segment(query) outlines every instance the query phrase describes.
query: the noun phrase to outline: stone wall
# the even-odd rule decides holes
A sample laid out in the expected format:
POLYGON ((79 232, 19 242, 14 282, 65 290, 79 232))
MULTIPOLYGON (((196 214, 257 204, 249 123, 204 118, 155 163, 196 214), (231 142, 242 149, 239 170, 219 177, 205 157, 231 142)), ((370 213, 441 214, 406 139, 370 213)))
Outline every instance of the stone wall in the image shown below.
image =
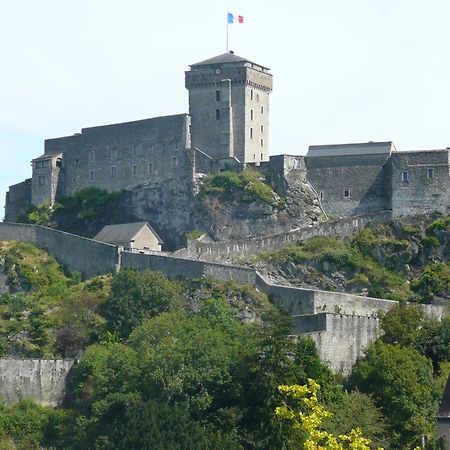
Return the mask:
POLYGON ((446 213, 450 213, 450 150, 444 150, 405 152, 393 152, 390 163, 392 174, 392 211, 394 216, 409 215, 439 211, 446 213))
POLYGON ((8 192, 6 193, 5 206, 5 221, 12 222, 18 220, 19 216, 25 212, 31 205, 31 190, 32 182, 31 178, 20 183, 10 186, 8 192))
POLYGON ((22 398, 30 398, 43 405, 50 406, 57 406, 61 404, 65 398, 67 378, 75 360, 71 359, 61 360, 28 359, 24 360, 8 359, 2 358, 0 361, 0 401, 7 402, 16 402, 22 398))
POLYGON ((250 255, 256 255, 271 250, 277 249, 281 247, 303 241, 315 236, 348 236, 357 230, 369 225, 374 226, 381 223, 385 223, 391 219, 391 215, 390 211, 386 211, 364 216, 342 219, 338 221, 324 222, 311 226, 275 235, 255 238, 211 243, 206 243, 195 240, 189 240, 187 248, 179 250, 175 254, 180 257, 205 261, 212 261, 233 262, 250 255))
POLYGON ((255 284, 256 274, 256 270, 234 266, 197 261, 193 261, 169 256, 159 255, 147 255, 124 252, 121 255, 121 267, 133 268, 139 270, 143 270, 147 269, 161 272, 170 278, 210 278, 223 281, 232 280, 246 284, 255 284))
POLYGON ((25 242, 31 242, 47 250, 54 255, 57 260, 69 270, 80 272, 85 279, 94 276, 105 273, 114 273, 118 270, 119 254, 117 247, 60 231, 36 225, 0 223, 0 240, 15 240, 25 242))

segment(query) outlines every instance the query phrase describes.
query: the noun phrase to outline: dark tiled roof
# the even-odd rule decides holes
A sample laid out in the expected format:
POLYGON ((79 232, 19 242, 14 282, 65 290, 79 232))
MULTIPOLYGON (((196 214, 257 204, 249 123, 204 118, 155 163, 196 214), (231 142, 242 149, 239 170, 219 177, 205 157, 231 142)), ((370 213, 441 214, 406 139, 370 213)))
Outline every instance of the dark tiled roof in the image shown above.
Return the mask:
POLYGON ((446 386, 441 402, 438 414, 438 417, 441 417, 450 418, 450 374, 446 385, 446 386))
POLYGON ((94 238, 95 240, 112 244, 120 244, 132 240, 141 229, 146 226, 150 229, 157 239, 159 244, 163 244, 164 243, 148 222, 138 222, 136 223, 130 223, 114 225, 108 225, 103 228, 94 238))
POLYGON ((210 65, 219 64, 234 63, 241 62, 243 63, 248 62, 264 69, 270 70, 268 68, 259 64, 253 62, 245 58, 239 56, 232 52, 228 52, 205 60, 197 63, 191 64, 190 67, 195 67, 203 65, 210 65))

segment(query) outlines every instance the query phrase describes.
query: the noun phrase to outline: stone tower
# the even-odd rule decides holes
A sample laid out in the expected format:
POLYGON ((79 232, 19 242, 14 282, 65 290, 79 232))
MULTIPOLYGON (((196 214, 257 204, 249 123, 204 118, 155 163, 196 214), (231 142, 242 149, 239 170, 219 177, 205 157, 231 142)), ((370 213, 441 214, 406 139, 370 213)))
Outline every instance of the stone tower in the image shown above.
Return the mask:
POLYGON ((192 119, 192 146, 204 152, 213 158, 223 158, 236 157, 240 162, 257 163, 269 160, 268 138, 269 134, 269 95, 272 89, 272 76, 267 68, 229 52, 195 64, 190 65, 190 70, 185 73, 185 85, 189 92, 189 113, 192 119))

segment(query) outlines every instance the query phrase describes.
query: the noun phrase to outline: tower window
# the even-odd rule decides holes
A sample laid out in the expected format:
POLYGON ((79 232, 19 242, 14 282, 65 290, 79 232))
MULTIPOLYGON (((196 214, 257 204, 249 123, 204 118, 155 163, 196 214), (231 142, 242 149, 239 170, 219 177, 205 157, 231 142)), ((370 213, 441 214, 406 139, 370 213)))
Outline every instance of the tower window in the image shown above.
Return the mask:
POLYGON ((95 161, 95 152, 93 149, 90 153, 90 159, 91 161, 95 161))
POLYGON ((178 163, 178 161, 176 157, 175 156, 172 160, 172 167, 177 167, 178 163))
POLYGON ((264 114, 264 108, 265 107, 261 106, 261 114, 264 114))
POLYGON ((428 179, 432 179, 434 175, 434 169, 432 168, 428 168, 427 171, 427 177, 428 179))
POLYGON ((350 190, 344 190, 344 198, 348 198, 346 199, 350 198, 350 190))
POLYGON ((216 90, 216 100, 218 103, 221 99, 220 90, 216 90))
POLYGON ((259 99, 259 94, 257 94, 256 99, 257 102, 259 102, 260 98, 259 99))
POLYGON ((94 181, 95 179, 95 172, 92 170, 90 170, 89 173, 89 181, 94 181))
POLYGON ((253 120, 253 109, 251 109, 250 112, 250 120, 253 120))
POLYGON ((261 133, 265 132, 264 131, 264 126, 262 125, 261 124, 260 129, 261 133))
POLYGON ((220 120, 220 109, 216 109, 216 120, 220 120))
POLYGON ((38 183, 40 186, 45 185, 46 179, 44 175, 39 175, 38 178, 38 183))
POLYGON ((250 93, 250 99, 253 100, 253 91, 251 88, 250 93))
POLYGON ((111 177, 116 177, 117 175, 117 168, 116 166, 112 166, 111 169, 111 177))
POLYGON ((263 153, 261 153, 260 156, 261 162, 263 159, 263 153))
POLYGON ((260 146, 263 147, 264 145, 264 141, 262 138, 260 141, 260 146))
POLYGON ((132 175, 135 176, 137 175, 137 165, 133 165, 132 168, 132 175))
POLYGON ((409 180, 408 172, 406 171, 402 171, 401 174, 401 180, 403 183, 407 183, 409 180))
POLYGON ((151 174, 153 171, 153 165, 154 164, 150 163, 149 162, 148 169, 149 174, 151 174))
POLYGON ((188 130, 189 134, 193 133, 192 132, 192 127, 193 126, 189 125, 188 130))
POLYGON ((320 199, 323 200, 324 196, 323 192, 321 190, 320 195, 320 199))
POLYGON ((253 128, 250 128, 250 139, 254 138, 253 137, 253 128))

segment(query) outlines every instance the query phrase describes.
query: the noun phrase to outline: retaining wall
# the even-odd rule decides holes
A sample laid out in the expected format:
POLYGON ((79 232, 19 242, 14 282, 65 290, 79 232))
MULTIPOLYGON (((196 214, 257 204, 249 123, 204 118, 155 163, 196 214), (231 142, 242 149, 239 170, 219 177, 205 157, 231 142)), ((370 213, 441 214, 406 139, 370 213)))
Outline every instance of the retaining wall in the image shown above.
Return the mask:
POLYGON ((0 401, 9 402, 16 402, 22 398, 30 398, 43 405, 52 406, 58 406, 63 402, 66 391, 66 380, 75 360, 71 359, 59 360, 29 359, 24 360, 8 359, 1 358, 0 361, 0 401))
POLYGON ((201 242, 197 240, 189 240, 187 248, 177 251, 176 255, 180 257, 205 261, 219 261, 226 262, 235 261, 241 258, 259 254, 263 252, 279 248, 290 244, 294 244, 316 236, 348 236, 357 230, 367 226, 374 226, 379 224, 388 222, 392 216, 390 210, 359 217, 347 218, 331 222, 323 222, 312 226, 270 236, 222 242, 208 243, 201 242))

